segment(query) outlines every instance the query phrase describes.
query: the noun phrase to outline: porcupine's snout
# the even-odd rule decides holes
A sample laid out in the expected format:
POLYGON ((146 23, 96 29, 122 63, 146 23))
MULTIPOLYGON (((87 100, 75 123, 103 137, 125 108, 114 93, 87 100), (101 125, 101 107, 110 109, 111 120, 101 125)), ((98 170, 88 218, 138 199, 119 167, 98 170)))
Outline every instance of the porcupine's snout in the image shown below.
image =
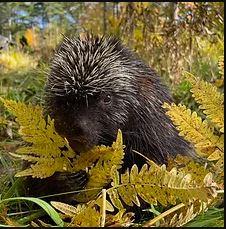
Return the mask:
POLYGON ((65 114, 62 116, 60 116, 64 118, 56 118, 55 122, 55 126, 56 130, 61 136, 66 138, 74 151, 84 151, 88 150, 93 147, 93 146, 98 144, 99 140, 97 129, 99 125, 95 122, 95 118, 91 118, 92 114, 86 115, 78 115, 71 113, 71 115, 65 114))

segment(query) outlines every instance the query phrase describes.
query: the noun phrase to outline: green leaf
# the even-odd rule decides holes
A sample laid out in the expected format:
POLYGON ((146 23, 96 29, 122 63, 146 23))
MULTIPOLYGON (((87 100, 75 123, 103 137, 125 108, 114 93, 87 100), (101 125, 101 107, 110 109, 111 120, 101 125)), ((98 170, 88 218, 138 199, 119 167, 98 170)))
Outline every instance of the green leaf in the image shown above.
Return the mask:
POLYGON ((64 223, 57 212, 55 211, 53 207, 46 202, 40 199, 31 197, 13 197, 15 198, 11 198, 5 199, 0 201, 0 206, 3 203, 11 201, 22 201, 20 200, 30 201, 35 203, 39 205, 52 219, 57 225, 57 226, 62 227, 64 226, 64 223))

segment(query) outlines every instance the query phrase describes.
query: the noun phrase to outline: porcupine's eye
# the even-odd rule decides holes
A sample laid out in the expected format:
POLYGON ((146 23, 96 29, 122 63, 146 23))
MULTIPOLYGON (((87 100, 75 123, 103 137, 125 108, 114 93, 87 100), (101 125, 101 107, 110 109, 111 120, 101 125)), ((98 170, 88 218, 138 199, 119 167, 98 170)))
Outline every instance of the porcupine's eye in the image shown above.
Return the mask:
POLYGON ((103 101, 105 105, 109 105, 111 103, 112 99, 110 94, 106 94, 103 99, 103 101))

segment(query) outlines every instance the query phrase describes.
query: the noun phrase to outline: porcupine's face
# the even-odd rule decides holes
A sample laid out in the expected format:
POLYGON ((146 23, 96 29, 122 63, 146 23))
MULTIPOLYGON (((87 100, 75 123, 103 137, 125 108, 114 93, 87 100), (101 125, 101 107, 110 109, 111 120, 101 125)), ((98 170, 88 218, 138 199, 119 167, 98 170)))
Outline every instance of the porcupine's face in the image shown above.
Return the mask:
POLYGON ((88 148, 98 144, 110 145, 115 138, 119 128, 123 130, 127 123, 129 115, 134 111, 130 110, 136 106, 136 100, 135 95, 138 89, 131 85, 132 74, 129 73, 130 61, 128 53, 116 39, 110 38, 100 38, 91 36, 87 36, 83 39, 74 38, 70 39, 66 38, 55 53, 51 66, 51 70, 46 85, 46 110, 55 121, 55 126, 58 133, 67 138, 71 146, 75 150, 79 150, 79 147, 88 148))

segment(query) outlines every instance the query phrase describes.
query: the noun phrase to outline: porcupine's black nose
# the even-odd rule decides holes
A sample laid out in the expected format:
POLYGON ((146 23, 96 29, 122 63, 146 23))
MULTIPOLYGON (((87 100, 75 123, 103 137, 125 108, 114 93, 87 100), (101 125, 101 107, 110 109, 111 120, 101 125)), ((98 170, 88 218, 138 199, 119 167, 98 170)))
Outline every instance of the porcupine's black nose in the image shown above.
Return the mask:
POLYGON ((81 152, 86 151, 93 147, 93 146, 98 144, 98 135, 96 129, 96 127, 92 121, 93 120, 89 120, 86 118, 76 117, 75 119, 70 121, 70 126, 65 126, 60 123, 56 122, 55 125, 56 130, 61 136, 66 138, 68 140, 69 144, 73 150, 77 152, 81 152))

